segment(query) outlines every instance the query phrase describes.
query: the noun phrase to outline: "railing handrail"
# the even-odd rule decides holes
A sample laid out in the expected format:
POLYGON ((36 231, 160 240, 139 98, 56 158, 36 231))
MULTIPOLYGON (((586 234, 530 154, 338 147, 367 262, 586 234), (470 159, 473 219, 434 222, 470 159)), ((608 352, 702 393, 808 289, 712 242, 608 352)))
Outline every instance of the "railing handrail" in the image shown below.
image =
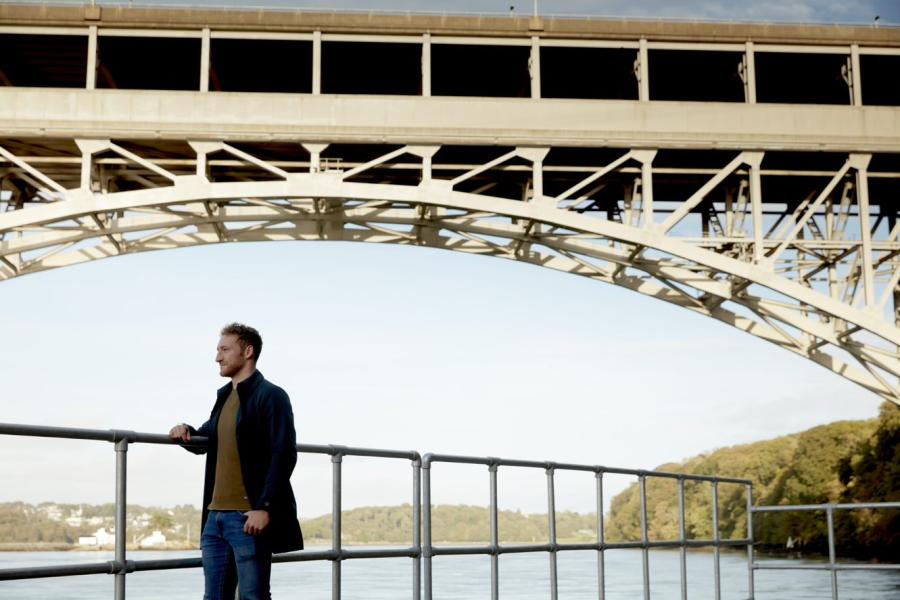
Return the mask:
MULTIPOLYGON (((247 11, 290 12, 362 15, 442 17, 482 17, 504 19, 511 18, 528 20, 536 17, 545 20, 561 19, 566 20, 609 21, 630 21, 648 23, 673 22, 686 24, 695 23, 719 25, 814 26, 873 28, 887 29, 900 27, 895 23, 810 21, 777 21, 754 19, 724 19, 712 17, 701 18, 695 17, 600 14, 570 13, 540 13, 536 15, 526 7, 520 12, 431 10, 421 9, 416 10, 357 8, 336 8, 325 5, 296 7, 273 5, 237 6, 205 4, 195 4, 188 0, 181 3, 155 3, 143 1, 133 2, 129 0, 96 0, 97 6, 143 9, 174 9, 216 11, 247 11)), ((65 7, 80 6, 79 0, 13 0, 18 3, 44 6, 65 7)))
MULTIPOLYGON (((166 434, 151 433, 120 429, 99 429, 6 423, 0 423, 0 435, 9 435, 101 441, 113 443, 123 440, 133 443, 140 443, 187 446, 202 446, 208 443, 208 438, 201 436, 192 436, 191 442, 185 443, 171 438, 166 434)), ((421 460, 420 454, 416 451, 377 449, 339 445, 327 445, 299 443, 295 446, 298 452, 339 456, 361 456, 387 458, 404 458, 415 461, 421 460)))
POLYGON ((780 505, 754 506, 752 511, 756 513, 781 512, 794 512, 840 510, 871 509, 900 509, 900 501, 896 502, 886 501, 884 502, 839 503, 830 503, 799 505, 780 505))
POLYGON ((691 474, 653 470, 612 467, 596 465, 547 461, 540 461, 457 455, 427 453, 422 456, 422 468, 429 468, 431 464, 439 462, 443 463, 476 464, 489 466, 500 466, 538 468, 557 470, 583 471, 597 473, 630 475, 639 477, 644 476, 682 480, 739 484, 748 486, 753 481, 745 479, 717 476, 691 474))

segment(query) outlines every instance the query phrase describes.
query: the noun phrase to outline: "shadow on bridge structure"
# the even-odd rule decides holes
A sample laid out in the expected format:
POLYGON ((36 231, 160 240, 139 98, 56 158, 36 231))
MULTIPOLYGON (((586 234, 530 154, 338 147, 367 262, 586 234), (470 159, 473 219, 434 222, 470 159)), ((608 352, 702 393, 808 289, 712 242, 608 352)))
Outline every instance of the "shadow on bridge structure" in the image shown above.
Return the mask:
POLYGON ((467 16, 8 4, 0 7, 0 280, 113 256, 214 243, 303 240, 371 242, 437 248, 528 263, 623 287, 710 317, 804 357, 894 403, 900 400, 898 199, 900 195, 900 30, 894 28, 467 16))

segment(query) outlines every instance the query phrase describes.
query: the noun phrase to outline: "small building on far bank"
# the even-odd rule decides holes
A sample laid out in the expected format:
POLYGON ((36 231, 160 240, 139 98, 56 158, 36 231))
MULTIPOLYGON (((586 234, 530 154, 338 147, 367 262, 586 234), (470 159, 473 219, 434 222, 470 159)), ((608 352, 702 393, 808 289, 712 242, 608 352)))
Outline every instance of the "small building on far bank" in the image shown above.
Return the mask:
POLYGON ((151 534, 140 539, 138 542, 139 547, 143 548, 164 546, 166 544, 167 540, 164 534, 160 530, 155 530, 151 534))
POLYGON ((107 532, 105 528, 99 528, 92 536, 80 536, 78 539, 78 545, 83 546, 101 546, 114 545, 115 541, 114 529, 107 532))

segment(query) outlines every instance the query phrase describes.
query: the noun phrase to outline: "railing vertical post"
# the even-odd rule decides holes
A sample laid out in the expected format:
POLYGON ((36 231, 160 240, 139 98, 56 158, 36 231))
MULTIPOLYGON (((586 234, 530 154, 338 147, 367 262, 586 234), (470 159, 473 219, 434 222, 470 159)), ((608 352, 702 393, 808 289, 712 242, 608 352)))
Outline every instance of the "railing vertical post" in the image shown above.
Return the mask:
POLYGON ((413 600, 419 600, 421 593, 421 459, 417 457, 412 461, 413 477, 412 526, 413 527, 412 538, 413 547, 417 553, 413 560, 413 600))
POLYGON ((491 566, 491 600, 498 600, 499 596, 499 568, 498 564, 499 560, 498 552, 499 544, 498 509, 497 464, 489 464, 490 490, 490 540, 491 552, 490 556, 491 566))
POLYGON ((422 555, 423 561, 423 584, 424 600, 432 600, 432 560, 431 485, 430 477, 431 469, 431 464, 427 455, 422 463, 422 493, 423 525, 422 529, 423 539, 422 555))
POLYGON ((127 462, 128 440, 126 436, 115 440, 116 465, 115 520, 115 561, 117 565, 117 570, 114 581, 114 600, 125 600, 126 588, 126 526, 127 512, 126 508, 127 488, 127 462))
POLYGON ((682 600, 687 600, 687 571, 686 567, 687 549, 685 507, 685 482, 683 477, 679 477, 677 482, 678 486, 679 533, 680 547, 680 578, 681 596, 682 600))
POLYGON ((551 600, 557 600, 558 596, 557 563, 557 540, 556 523, 555 500, 554 469, 552 466, 546 469, 547 481, 548 505, 548 517, 550 552, 550 593, 551 600))
POLYGON ((646 490, 646 475, 639 475, 640 507, 641 530, 642 540, 642 570, 643 592, 644 600, 650 600, 649 556, 649 550, 648 545, 649 541, 646 490))
POLYGON ((714 549, 714 580, 715 600, 721 600, 721 584, 720 561, 720 540, 718 510, 718 480, 713 480, 711 485, 712 487, 712 522, 714 549))
POLYGON ((832 600, 838 600, 838 588, 836 564, 836 556, 834 534, 834 518, 833 520, 834 508, 830 505, 826 507, 826 512, 828 535, 829 565, 831 580, 831 592, 832 600))
POLYGON ((747 547, 748 567, 748 596, 749 600, 755 600, 755 569, 753 568, 754 552, 754 536, 753 521, 752 484, 746 485, 747 503, 746 507, 747 517, 747 535, 748 543, 747 547))
POLYGON ((596 480, 597 514, 597 530, 598 552, 598 596, 599 600, 605 600, 605 536, 603 516, 603 470, 598 470, 595 476, 596 480))
POLYGON ((341 499, 342 487, 341 472, 342 462, 342 454, 338 452, 332 455, 333 473, 333 484, 332 531, 332 550, 335 555, 332 562, 332 600, 341 600, 341 510, 342 503, 341 499))

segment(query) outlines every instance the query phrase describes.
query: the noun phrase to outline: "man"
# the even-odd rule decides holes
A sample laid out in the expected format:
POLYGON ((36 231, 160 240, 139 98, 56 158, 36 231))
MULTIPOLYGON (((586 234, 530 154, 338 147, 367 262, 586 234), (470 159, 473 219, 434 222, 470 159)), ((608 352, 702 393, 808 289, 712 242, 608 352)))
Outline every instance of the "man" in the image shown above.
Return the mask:
POLYGON ((303 549, 303 540, 296 514, 296 504, 289 479, 296 463, 296 437, 290 400, 285 391, 266 380, 255 367, 262 349, 262 338, 255 328, 234 322, 222 329, 216 355, 221 375, 232 381, 219 389, 209 420, 196 429, 186 424, 175 425, 168 434, 173 439, 188 444, 194 435, 208 437, 206 447, 187 446, 188 451, 207 454, 204 486, 201 545, 205 584, 204 600, 234 599, 234 569, 237 575, 241 600, 270 600, 269 587, 272 553, 303 549))

